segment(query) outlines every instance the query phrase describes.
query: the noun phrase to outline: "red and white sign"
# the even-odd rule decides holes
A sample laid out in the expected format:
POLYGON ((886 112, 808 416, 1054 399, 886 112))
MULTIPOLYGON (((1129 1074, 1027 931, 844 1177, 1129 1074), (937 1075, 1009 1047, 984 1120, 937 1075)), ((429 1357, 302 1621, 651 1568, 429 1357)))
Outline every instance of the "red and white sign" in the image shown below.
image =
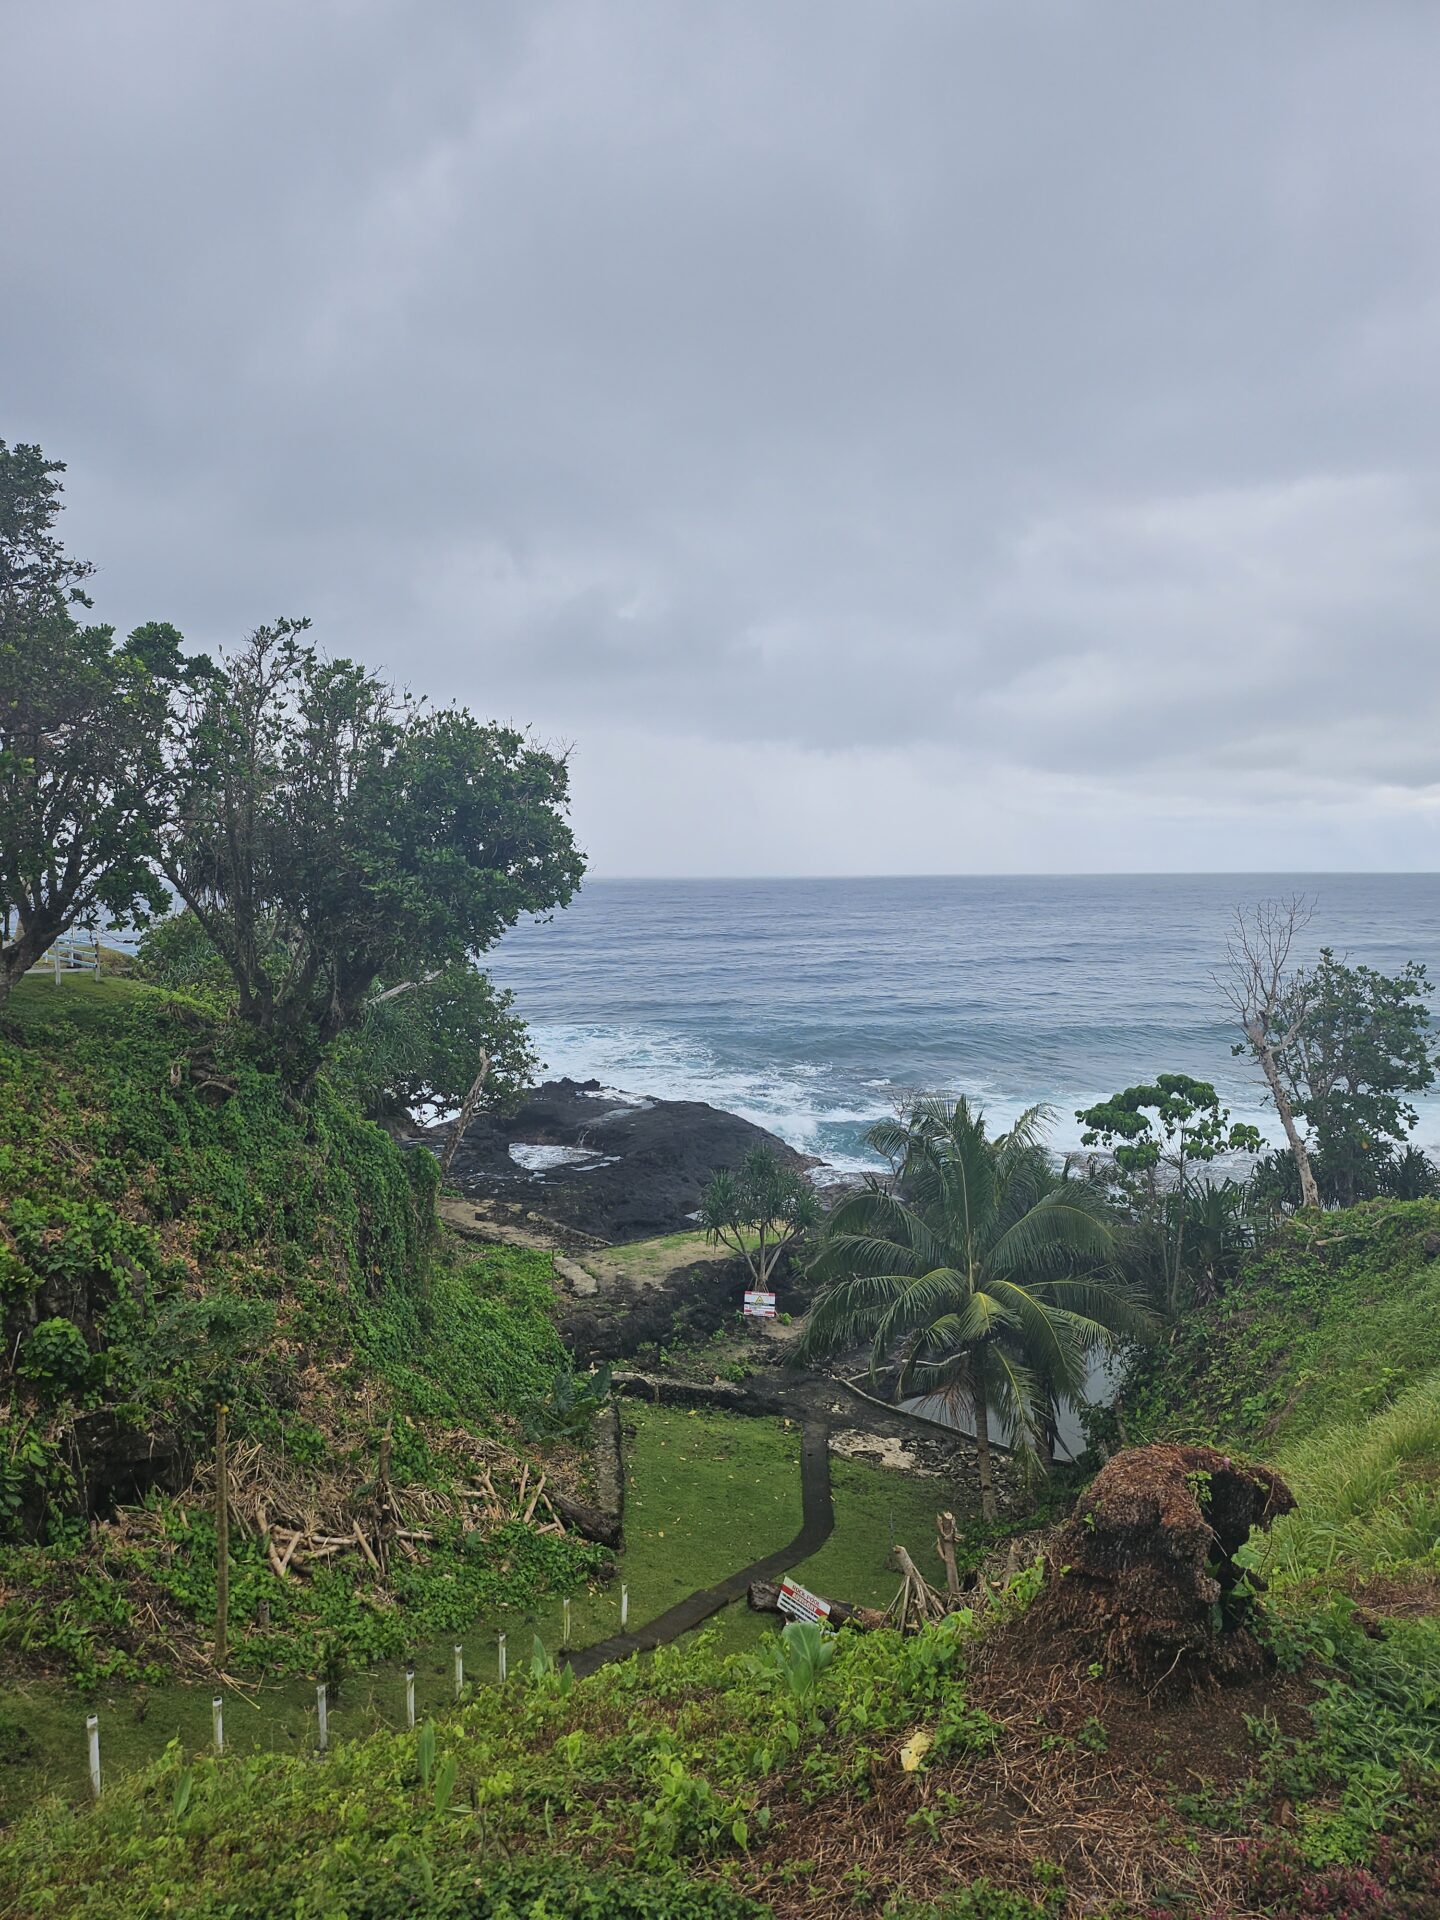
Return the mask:
POLYGON ((778 1602, 779 1610, 801 1620, 816 1622, 827 1621, 831 1612, 830 1603, 787 1576, 782 1580, 778 1602))
POLYGON ((776 1317, 776 1296, 773 1292, 746 1290, 743 1296, 743 1315, 754 1317, 776 1317))

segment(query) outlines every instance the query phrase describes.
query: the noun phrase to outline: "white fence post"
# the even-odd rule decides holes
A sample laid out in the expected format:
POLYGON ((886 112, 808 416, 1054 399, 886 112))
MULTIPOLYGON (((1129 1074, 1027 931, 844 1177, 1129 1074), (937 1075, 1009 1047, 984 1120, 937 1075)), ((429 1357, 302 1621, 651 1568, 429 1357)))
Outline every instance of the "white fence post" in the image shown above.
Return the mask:
POLYGON ((464 1664, 463 1647, 460 1643, 456 1643, 453 1650, 454 1656, 454 1696, 457 1703, 461 1700, 464 1686, 464 1664))
POLYGON ((223 1696, 217 1695, 212 1698, 212 1728, 214 1749, 217 1754, 223 1754, 224 1748, 223 1713, 223 1696))
POLYGON ((507 1673, 507 1648, 506 1635, 503 1631, 498 1634, 497 1649, 498 1679, 502 1684, 506 1681, 507 1673))
POLYGON ((620 1625, 622 1632, 627 1629, 629 1608, 628 1585, 622 1583, 620 1591, 620 1625))
POLYGON ((405 1671, 406 1685, 406 1727, 413 1730, 416 1722, 415 1703, 415 1669, 413 1663, 408 1663, 405 1671))
POLYGON ((328 1687, 323 1683, 318 1685, 316 1690, 318 1729, 318 1741, 319 1751, 323 1753, 328 1750, 328 1687))
POLYGON ((87 1717, 86 1725, 87 1731, 89 1773, 92 1796, 98 1798, 101 1791, 100 1749, 98 1716, 93 1714, 87 1717))

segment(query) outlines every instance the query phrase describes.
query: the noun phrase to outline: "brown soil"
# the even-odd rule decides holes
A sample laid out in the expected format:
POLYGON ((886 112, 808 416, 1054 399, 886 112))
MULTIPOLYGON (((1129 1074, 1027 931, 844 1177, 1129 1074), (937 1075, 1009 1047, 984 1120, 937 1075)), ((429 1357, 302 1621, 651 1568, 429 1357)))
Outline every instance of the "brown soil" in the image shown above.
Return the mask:
POLYGON ((1352 1582, 1348 1589, 1364 1621, 1366 1616, 1374 1616, 1378 1621, 1388 1619, 1414 1619, 1440 1614, 1440 1569, 1413 1567, 1352 1582))
POLYGON ((1302 1681, 1271 1675, 1211 1693, 1160 1697, 1091 1675, 1084 1663, 1056 1658, 1021 1620, 986 1642, 966 1683, 968 1701, 1002 1724, 996 1751, 905 1773, 894 1741, 872 1767, 873 1796, 784 1813, 773 1869, 755 1891, 772 1903, 779 1920, 835 1920, 854 1914, 857 1885, 873 1890, 875 1911, 893 1894, 937 1902, 980 1878, 1033 1897, 1042 1890, 1047 1864, 1063 1871, 1067 1917, 1097 1914, 1120 1902, 1145 1910, 1164 1892, 1167 1912, 1217 1920, 1248 1914, 1238 1885, 1237 1834, 1283 1808, 1232 1814, 1229 1834, 1213 1833, 1181 1817, 1176 1805, 1181 1795, 1203 1795, 1213 1803, 1231 1799, 1250 1777, 1256 1760, 1246 1717, 1267 1715, 1287 1735, 1308 1731, 1308 1689, 1302 1681), (812 1871, 788 1885, 785 1862, 813 1861, 812 1871))

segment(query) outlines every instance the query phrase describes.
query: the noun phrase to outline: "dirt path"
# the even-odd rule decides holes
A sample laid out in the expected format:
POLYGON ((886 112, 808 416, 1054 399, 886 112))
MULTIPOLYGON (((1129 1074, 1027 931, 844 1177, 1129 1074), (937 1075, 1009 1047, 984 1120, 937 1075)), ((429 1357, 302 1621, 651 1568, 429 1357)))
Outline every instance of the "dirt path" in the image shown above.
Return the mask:
POLYGON ((691 1594, 643 1626, 576 1651, 568 1661, 577 1675, 586 1675, 611 1662, 662 1646, 696 1627, 746 1592, 752 1581, 773 1578, 817 1552, 833 1532, 834 1520, 830 1480, 828 1423, 807 1418, 801 1432, 802 1525, 799 1531, 787 1545, 740 1569, 714 1585, 691 1594))

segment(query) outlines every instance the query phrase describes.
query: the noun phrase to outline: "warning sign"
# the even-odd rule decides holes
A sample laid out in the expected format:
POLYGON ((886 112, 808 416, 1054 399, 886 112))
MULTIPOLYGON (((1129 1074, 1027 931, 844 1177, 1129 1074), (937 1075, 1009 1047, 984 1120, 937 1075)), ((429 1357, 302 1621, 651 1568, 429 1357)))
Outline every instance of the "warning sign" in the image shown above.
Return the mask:
POLYGON ((772 1292, 747 1290, 743 1296, 743 1314, 752 1317, 776 1317, 776 1295, 772 1292))
POLYGON ((779 1610, 797 1619, 814 1622, 827 1621, 831 1612, 830 1603, 787 1576, 781 1583, 778 1602, 779 1610))

